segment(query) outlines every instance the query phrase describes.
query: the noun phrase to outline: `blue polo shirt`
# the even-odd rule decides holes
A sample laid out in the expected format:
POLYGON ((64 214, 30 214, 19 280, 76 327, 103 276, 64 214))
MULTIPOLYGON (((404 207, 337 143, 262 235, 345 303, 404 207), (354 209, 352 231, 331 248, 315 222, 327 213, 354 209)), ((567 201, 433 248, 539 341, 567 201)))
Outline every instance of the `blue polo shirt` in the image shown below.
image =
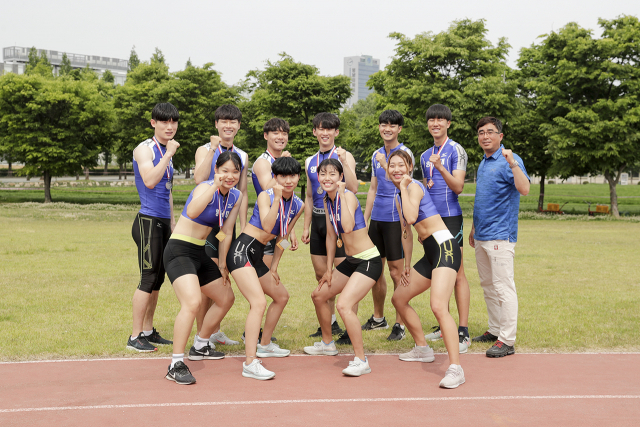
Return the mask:
MULTIPOLYGON (((508 163, 502 154, 503 144, 491 157, 484 156, 478 168, 473 218, 475 230, 474 239, 481 241, 498 240, 517 241, 518 221, 520 194, 515 186, 513 172, 508 163)), ((521 158, 515 154, 513 156, 526 177, 530 180, 521 158)))

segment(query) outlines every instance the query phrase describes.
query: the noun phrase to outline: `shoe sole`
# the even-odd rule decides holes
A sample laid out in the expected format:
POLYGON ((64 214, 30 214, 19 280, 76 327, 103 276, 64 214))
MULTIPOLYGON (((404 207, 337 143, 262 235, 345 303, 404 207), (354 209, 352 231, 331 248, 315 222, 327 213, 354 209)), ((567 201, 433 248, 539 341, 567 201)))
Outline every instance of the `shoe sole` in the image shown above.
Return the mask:
POLYGON ((382 326, 367 328, 362 328, 363 331, 368 331, 382 329, 388 329, 389 327, 388 323, 386 326, 382 326))
POLYGON ((163 343, 148 341, 152 344, 159 345, 172 345, 173 343, 174 342, 163 343))
POLYGON ((259 377, 249 373, 247 373, 243 371, 242 374, 242 376, 246 378, 250 378, 258 380, 267 380, 271 379, 275 377, 275 373, 272 374, 274 375, 267 377, 259 377))
POLYGON ((195 379, 193 382, 189 382, 179 381, 167 374, 165 377, 167 379, 173 381, 177 384, 182 385, 189 385, 194 384, 196 383, 195 379))
POLYGON ((286 354, 265 353, 263 353, 257 352, 256 355, 256 357, 261 358, 278 357, 280 358, 284 357, 288 357, 290 354, 290 352, 286 354))
POLYGON ((218 357, 216 356, 196 356, 188 355, 188 360, 194 361, 209 360, 219 360, 225 358, 225 356, 218 357))
POLYGON ((343 374, 346 376, 355 377, 359 377, 359 376, 371 373, 371 368, 368 368, 368 369, 360 373, 348 373, 343 370, 343 374))
POLYGON ((128 345, 127 345, 126 349, 132 350, 143 353, 148 352, 152 352, 157 351, 157 348, 154 348, 152 351, 151 349, 147 350, 138 349, 132 346, 128 345))
POLYGON ((324 356, 322 355, 330 356, 334 356, 338 355, 339 352, 337 350, 333 351, 324 351, 318 352, 308 351, 307 349, 303 349, 304 352, 309 355, 313 355, 324 356))
POLYGON ((468 346, 467 348, 460 349, 459 347, 459 354, 466 354, 468 350, 468 346))
POLYGON ((420 358, 399 358, 399 360, 409 362, 417 362, 430 363, 435 361, 435 357, 433 355, 432 357, 420 358))
POLYGON ((460 383, 452 386, 447 386, 440 384, 439 387, 442 388, 450 389, 454 389, 465 383, 466 381, 464 378, 460 383))
POLYGON ((486 354, 487 357, 493 358, 497 358, 504 357, 506 356, 515 354, 515 350, 507 352, 504 354, 486 354))

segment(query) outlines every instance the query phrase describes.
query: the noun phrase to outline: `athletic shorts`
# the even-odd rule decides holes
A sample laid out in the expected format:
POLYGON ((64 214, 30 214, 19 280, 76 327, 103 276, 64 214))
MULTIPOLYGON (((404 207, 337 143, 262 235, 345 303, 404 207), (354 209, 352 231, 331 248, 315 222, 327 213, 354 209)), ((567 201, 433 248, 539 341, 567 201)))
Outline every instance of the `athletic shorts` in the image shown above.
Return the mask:
POLYGON ((277 236, 275 238, 268 242, 264 247, 264 255, 269 256, 273 256, 277 240, 277 236))
MULTIPOLYGON (((219 258, 219 254, 218 249, 220 242, 216 237, 220 230, 219 226, 214 226, 206 240, 205 247, 206 254, 211 258, 219 258)), ((231 242, 236 239, 236 227, 234 224, 233 233, 231 238, 231 242)))
POLYGON ((414 269, 422 276, 431 280, 433 268, 446 267, 454 269, 457 272, 460 268, 462 256, 459 246, 455 238, 450 238, 438 244, 433 235, 427 238, 423 243, 424 251, 424 256, 414 265, 414 269))
POLYGON ((164 252, 164 266, 171 283, 180 277, 189 274, 197 275, 201 287, 206 285, 222 277, 217 265, 206 253, 204 249, 204 244, 200 245, 173 238, 169 240, 164 252))
POLYGON ((140 279, 137 288, 146 293, 159 290, 164 282, 165 276, 165 271, 163 263, 163 257, 164 249, 169 240, 171 233, 170 219, 154 217, 138 213, 135 218, 132 227, 132 237, 138 247, 138 261, 140 272, 140 279))
MULTIPOLYGON (((325 213, 315 213, 319 210, 315 207, 312 214, 310 234, 310 254, 312 255, 327 256, 326 239, 327 231, 325 213)), ((335 257, 337 258, 346 257, 344 246, 341 248, 336 247, 335 257)))
POLYGON ((368 260, 364 260, 346 255, 346 259, 337 266, 335 269, 349 278, 355 272, 360 273, 370 278, 375 281, 379 279, 382 273, 382 264, 381 257, 377 256, 368 260))
POLYGON ((462 214, 457 216, 447 217, 442 217, 443 221, 449 230, 457 241, 461 249, 463 246, 464 237, 463 232, 463 218, 462 214))
POLYGON ((380 253, 381 258, 385 258, 389 261, 395 261, 404 258, 402 243, 402 228, 399 221, 393 222, 386 222, 371 220, 368 232, 370 238, 380 253))
POLYGON ((251 237, 246 234, 242 233, 236 240, 232 242, 231 247, 227 255, 227 269, 231 272, 244 267, 253 267, 256 271, 258 277, 262 277, 269 272, 269 269, 263 261, 264 251, 265 246, 255 238, 251 237))

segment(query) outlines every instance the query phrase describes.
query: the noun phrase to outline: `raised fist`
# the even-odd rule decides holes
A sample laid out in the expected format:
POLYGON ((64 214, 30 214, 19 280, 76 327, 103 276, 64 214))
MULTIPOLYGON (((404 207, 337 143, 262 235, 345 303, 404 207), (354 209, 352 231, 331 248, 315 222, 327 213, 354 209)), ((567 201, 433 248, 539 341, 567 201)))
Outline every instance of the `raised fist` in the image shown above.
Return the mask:
POLYGON ((167 150, 168 151, 166 151, 168 155, 173 156, 176 152, 178 147, 179 149, 180 145, 177 141, 173 140, 168 141, 167 146, 166 144, 167 150))
POLYGON ((213 135, 211 136, 210 137, 210 144, 212 149, 214 150, 218 147, 221 142, 221 138, 218 136, 213 135))
POLYGON ((405 190, 412 181, 412 177, 407 174, 404 174, 400 183, 400 187, 405 190))
POLYGON ((386 171, 387 167, 387 164, 385 155, 382 153, 378 152, 375 157, 377 162, 380 163, 381 167, 383 167, 386 171))
POLYGON ((278 184, 277 184, 273 186, 274 198, 274 203, 282 196, 282 192, 284 188, 282 185, 278 184))
POLYGON ((347 151, 341 147, 338 147, 336 150, 336 154, 337 154, 340 161, 344 164, 347 160, 347 151))
POLYGON ((281 157, 291 157, 291 156, 290 152, 286 151, 284 151, 281 153, 281 157))
POLYGON ((338 184, 338 194, 343 194, 345 193, 346 183, 342 181, 341 180, 338 184))
POLYGON ((502 150, 502 154, 510 165, 514 162, 514 159, 512 150, 504 148, 502 150))
POLYGON ((442 165, 441 158, 439 154, 433 154, 429 157, 429 161, 433 166, 436 170, 440 170, 440 169, 442 165))

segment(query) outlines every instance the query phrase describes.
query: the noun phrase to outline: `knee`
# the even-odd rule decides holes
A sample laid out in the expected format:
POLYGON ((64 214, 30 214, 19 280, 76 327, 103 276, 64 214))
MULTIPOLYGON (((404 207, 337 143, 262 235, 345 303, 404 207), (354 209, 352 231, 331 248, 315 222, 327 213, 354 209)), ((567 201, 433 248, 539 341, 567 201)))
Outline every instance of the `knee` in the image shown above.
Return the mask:
POLYGON ((186 301, 184 301, 181 305, 181 311, 185 312, 195 317, 198 312, 200 308, 200 302, 201 302, 199 298, 193 298, 193 299, 186 301))
POLYGON ((399 297, 397 293, 394 293, 394 294, 391 299, 391 301, 394 307, 398 310, 405 305, 405 303, 404 299, 399 297))
POLYGON ((390 269, 390 275, 394 283, 399 283, 399 282, 401 278, 401 270, 396 268, 392 268, 394 269, 390 269))
POLYGON ((312 300, 315 306, 316 305, 320 305, 326 302, 325 298, 323 297, 321 292, 319 292, 316 290, 314 290, 311 295, 312 300))
POLYGON ((230 309, 233 305, 235 302, 235 296, 232 290, 230 288, 229 291, 228 291, 224 301, 224 306, 226 309, 230 309))
POLYGON ((340 316, 344 318, 344 316, 350 313, 353 307, 353 305, 349 305, 347 304, 341 303, 341 299, 338 299, 338 301, 336 304, 336 310, 339 312, 340 316))
POLYGON ((448 304, 445 302, 439 301, 432 299, 431 300, 430 304, 432 311, 437 319, 440 319, 442 315, 448 314, 448 304))
POLYGON ((274 299, 274 302, 279 303, 277 304, 285 305, 287 304, 290 297, 290 296, 287 290, 283 288, 274 299))
POLYGON ((250 301, 250 310, 259 311, 257 312, 263 313, 266 309, 266 299, 262 298, 259 299, 255 301, 250 301))

